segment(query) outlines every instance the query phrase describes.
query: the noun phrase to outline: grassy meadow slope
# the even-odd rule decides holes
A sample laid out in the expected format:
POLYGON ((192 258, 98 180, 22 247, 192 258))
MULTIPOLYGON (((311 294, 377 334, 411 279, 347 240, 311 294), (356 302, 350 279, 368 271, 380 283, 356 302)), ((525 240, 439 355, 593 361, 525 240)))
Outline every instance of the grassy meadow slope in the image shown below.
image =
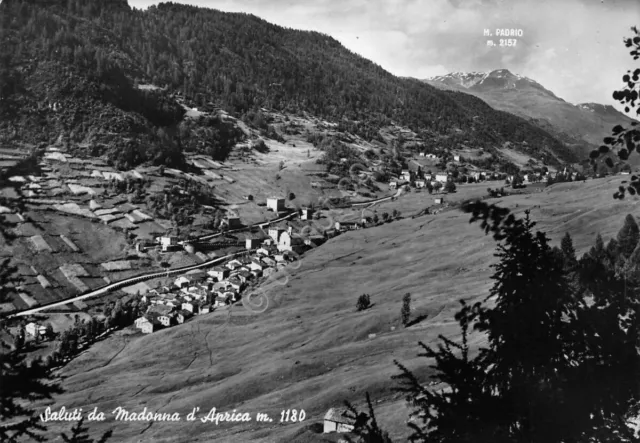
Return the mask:
MULTIPOLYGON (((274 423, 205 424, 198 422, 157 423, 114 422, 110 416, 104 424, 91 423, 92 430, 113 428, 118 442, 252 441, 279 442, 304 442, 337 441, 337 437, 313 433, 328 407, 340 406, 345 398, 361 404, 366 390, 371 392, 381 424, 396 438, 407 436, 406 420, 408 411, 403 399, 393 391, 394 358, 428 378, 429 370, 425 360, 416 358, 418 340, 433 344, 438 334, 457 335, 457 327, 452 321, 460 298, 476 299, 488 293, 495 242, 475 224, 469 224, 469 216, 454 208, 432 215, 409 217, 432 203, 433 196, 415 192, 377 208, 378 212, 399 209, 406 218, 394 223, 341 235, 303 257, 298 268, 281 270, 277 280, 264 287, 271 301, 268 311, 248 316, 242 307, 234 308, 229 318, 224 311, 200 317, 187 324, 145 336, 124 331, 90 349, 61 371, 66 391, 53 406, 82 407, 85 412, 96 407, 109 413, 118 406, 137 412, 146 407, 152 411, 188 413, 197 405, 204 411, 216 406, 219 411, 268 412, 274 423), (414 318, 425 317, 407 330, 398 326, 402 294, 412 293, 414 318), (308 418, 299 424, 278 424, 281 409, 304 409, 308 418), (362 292, 370 294, 374 306, 365 312, 355 312, 355 301, 362 292)), ((607 240, 621 227, 624 214, 636 212, 637 200, 615 201, 610 196, 622 178, 618 177, 575 183, 557 184, 538 192, 493 200, 521 214, 527 207, 556 245, 567 230, 573 237, 577 252, 582 253, 591 246, 597 231, 607 240)), ((460 200, 485 193, 479 186, 460 186, 455 198, 460 200)))

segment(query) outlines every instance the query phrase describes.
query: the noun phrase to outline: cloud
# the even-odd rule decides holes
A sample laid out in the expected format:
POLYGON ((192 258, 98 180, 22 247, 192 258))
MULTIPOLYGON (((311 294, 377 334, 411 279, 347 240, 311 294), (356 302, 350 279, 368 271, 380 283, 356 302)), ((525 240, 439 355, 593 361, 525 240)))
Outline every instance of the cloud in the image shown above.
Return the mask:
MULTIPOLYGON (((530 77, 570 102, 592 101, 611 104, 613 90, 621 86, 620 78, 634 63, 621 39, 631 35, 630 28, 640 15, 640 0, 405 0, 317 0, 313 2, 296 2, 289 0, 256 1, 252 0, 179 0, 178 2, 228 11, 252 13, 273 23, 292 28, 318 31, 331 35, 351 50, 371 60, 396 75, 423 78, 454 71, 484 71, 503 68, 530 77), (521 29, 523 33, 514 47, 499 47, 500 36, 492 36, 496 46, 488 47, 483 31, 485 27, 495 33, 496 28, 521 29)), ((155 3, 150 0, 129 0, 132 6, 143 8, 155 3)))

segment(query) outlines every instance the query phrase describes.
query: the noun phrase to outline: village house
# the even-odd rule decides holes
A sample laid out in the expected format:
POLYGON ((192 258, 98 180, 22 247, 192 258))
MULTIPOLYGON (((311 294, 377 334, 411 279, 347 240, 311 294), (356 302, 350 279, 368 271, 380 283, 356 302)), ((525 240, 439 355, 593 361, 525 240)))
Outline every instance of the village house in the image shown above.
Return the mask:
POLYGON ((435 204, 443 204, 444 202, 444 198, 440 197, 439 198, 435 198, 434 200, 435 204))
POLYGON ((358 229, 362 226, 357 222, 336 222, 335 224, 335 228, 337 231, 341 231, 354 230, 358 229))
POLYGON ((243 287, 243 283, 240 279, 236 277, 233 277, 228 280, 227 281, 227 287, 230 287, 238 291, 243 287))
POLYGON ((330 408, 327 412, 324 417, 324 422, 323 433, 328 433, 333 432, 344 433, 351 432, 354 428, 355 421, 345 415, 346 410, 342 409, 334 408, 330 408))
POLYGON ((184 288, 180 289, 183 293, 183 297, 187 298, 188 296, 190 299, 199 300, 203 298, 206 297, 207 293, 206 289, 204 287, 192 286, 186 289, 184 288))
POLYGON ((284 228, 280 227, 270 227, 268 231, 269 236, 277 243, 278 241, 279 243, 280 235, 286 231, 284 228))
POLYGON ((178 306, 179 304, 178 300, 174 298, 170 299, 164 299, 162 304, 163 304, 168 307, 172 308, 172 309, 178 306))
POLYGON ((38 337, 42 336, 46 334, 46 327, 32 322, 26 325, 25 330, 27 335, 35 337, 38 336, 38 337))
POLYGON ((234 259, 230 261, 225 265, 228 269, 233 270, 237 270, 235 269, 243 266, 243 265, 238 259, 234 259))
POLYGON ((188 277, 183 275, 184 276, 179 276, 175 281, 175 286, 179 288, 187 287, 191 285, 192 281, 192 279, 188 277))
POLYGON ((454 155, 453 158, 455 162, 459 162, 461 161, 461 157, 458 155, 454 155))
POLYGON ((416 188, 424 188, 426 186, 426 182, 423 180, 416 180, 415 183, 416 188))
POLYGON ((165 315, 161 315, 157 317, 159 322, 165 327, 169 327, 172 325, 174 317, 173 313, 170 313, 165 315))
POLYGON ((323 232, 326 239, 329 239, 337 236, 340 233, 334 228, 330 229, 327 229, 323 232))
POLYGON ((233 216, 228 216, 226 220, 226 226, 230 229, 237 229, 241 227, 242 225, 239 217, 233 216))
POLYGON ((223 296, 226 297, 229 302, 235 302, 241 299, 240 293, 234 290, 229 290, 225 292, 224 291, 223 296))
POLYGON ((254 277, 254 278, 258 278, 262 276, 263 272, 262 270, 252 270, 251 273, 254 277))
POLYGON ((199 311, 199 315, 207 314, 211 312, 211 309, 209 304, 200 306, 199 311))
POLYGON ((197 305, 193 303, 189 302, 186 302, 181 304, 181 310, 185 310, 190 312, 193 314, 197 314, 197 305))
POLYGON ((419 155, 421 157, 425 157, 425 152, 420 152, 419 155))
POLYGON ((284 198, 274 197, 270 197, 272 198, 267 198, 267 209, 276 212, 276 213, 281 211, 285 209, 285 200, 284 198))
POLYGON ((160 245, 163 252, 165 252, 177 249, 180 247, 178 242, 178 238, 174 236, 162 236, 164 237, 159 237, 156 239, 160 245))
POLYGON ((411 179, 411 174, 410 170, 406 169, 403 169, 401 175, 402 179, 406 181, 410 181, 411 179))
POLYGON ((271 252, 267 249, 263 247, 260 247, 256 252, 257 254, 262 255, 268 256, 270 253, 271 252))
POLYGON ((264 265, 259 258, 254 258, 250 264, 249 266, 251 270, 260 271, 262 271, 263 270, 265 266, 264 265))
POLYGON ((304 239, 301 237, 293 235, 290 231, 282 234, 280 241, 278 245, 278 250, 282 252, 283 251, 292 251, 298 254, 304 252, 304 239))
POLYGON ((445 172, 440 172, 442 173, 436 173, 435 178, 435 179, 437 182, 446 183, 449 179, 449 174, 445 172))
POLYGON ((301 220, 311 220, 314 212, 314 210, 309 208, 303 208, 301 211, 301 220))
POLYGON ((157 305, 149 306, 147 310, 146 315, 151 316, 155 316, 157 317, 169 314, 173 309, 173 307, 161 304, 155 304, 157 305))
POLYGON ((213 293, 226 290, 227 285, 226 281, 220 281, 222 282, 217 282, 212 285, 210 289, 212 293, 213 293))
POLYGON ((222 307, 226 305, 227 305, 227 298, 221 295, 219 296, 217 296, 214 300, 214 307, 222 307))
POLYGON ((246 283, 254 277, 252 273, 247 270, 242 270, 244 271, 239 272, 237 276, 237 277, 242 283, 246 283))
POLYGON ((142 333, 147 334, 154 332, 155 326, 154 328, 154 323, 145 317, 144 316, 135 320, 135 326, 136 328, 141 330, 142 333))
POLYGON ((245 244, 245 246, 247 250, 251 250, 259 248, 262 243, 263 239, 256 237, 252 236, 252 237, 246 239, 245 244))
POLYGON ((390 181, 389 183, 389 187, 390 189, 394 189, 394 191, 397 187, 397 181, 390 181))
POLYGON ((248 256, 240 256, 238 259, 241 263, 244 266, 248 266, 252 262, 252 258, 248 256))
POLYGON ((207 274, 213 278, 218 282, 222 281, 228 277, 230 273, 230 269, 218 266, 216 266, 208 271, 207 274))
POLYGON ((437 156, 434 154, 426 154, 425 157, 431 159, 437 159, 437 156))
POLYGON ((275 259, 269 256, 265 256, 267 257, 263 257, 262 260, 267 266, 271 266, 272 267, 276 265, 276 263, 275 259))
POLYGON ((195 285, 195 283, 205 281, 208 277, 207 272, 201 269, 195 269, 190 271, 189 271, 185 274, 195 285))
POLYGON ((182 310, 177 313, 176 318, 178 324, 182 324, 187 320, 193 315, 190 311, 184 310, 182 310))

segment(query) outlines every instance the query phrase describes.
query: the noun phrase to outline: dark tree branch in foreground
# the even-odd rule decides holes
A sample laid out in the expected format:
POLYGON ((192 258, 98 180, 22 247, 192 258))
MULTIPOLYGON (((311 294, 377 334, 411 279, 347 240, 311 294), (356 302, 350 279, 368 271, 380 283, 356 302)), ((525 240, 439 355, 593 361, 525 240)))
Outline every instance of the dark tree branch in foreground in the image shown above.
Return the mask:
MULTIPOLYGON (((598 166, 597 159, 603 157, 606 165, 610 168, 614 166, 614 161, 610 154, 613 150, 621 162, 626 162, 631 154, 640 147, 640 131, 638 127, 638 122, 632 122, 630 127, 626 128, 617 124, 612 130, 612 136, 604 138, 604 144, 589 154, 590 162, 596 172, 598 166), (616 153, 615 148, 619 148, 616 153)), ((636 68, 633 72, 629 69, 622 79, 626 86, 622 89, 613 92, 613 98, 625 106, 625 113, 635 109, 636 115, 640 117, 640 109, 637 105, 640 89, 640 68, 636 68)), ((625 186, 620 186, 614 195, 614 199, 624 199, 626 191, 632 195, 640 194, 640 181, 637 176, 632 176, 631 182, 625 186)), ((624 39, 625 46, 631 48, 630 55, 637 61, 640 57, 640 32, 637 27, 630 28, 637 36, 624 39)))

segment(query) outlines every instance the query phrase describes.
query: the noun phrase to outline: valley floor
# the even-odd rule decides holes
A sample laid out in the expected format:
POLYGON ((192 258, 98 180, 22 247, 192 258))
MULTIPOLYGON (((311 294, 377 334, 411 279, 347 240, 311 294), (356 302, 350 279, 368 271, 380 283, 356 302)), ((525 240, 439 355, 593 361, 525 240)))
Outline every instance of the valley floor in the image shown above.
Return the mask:
MULTIPOLYGON (((298 268, 284 268, 274 282, 261 289, 271 302, 268 311, 252 316, 239 305, 227 312, 200 317, 184 325, 145 336, 125 330, 91 348, 62 370, 64 392, 51 407, 81 408, 86 412, 96 407, 108 416, 104 423, 89 423, 92 434, 112 428, 116 442, 250 442, 308 442, 337 441, 339 436, 315 433, 329 407, 340 407, 346 399, 362 407, 366 391, 371 394, 381 426, 390 431, 394 441, 402 441, 408 434, 407 422, 409 410, 390 377, 399 372, 392 361, 397 360, 428 382, 430 362, 416 357, 419 341, 435 345, 439 333, 456 338, 458 330, 452 319, 461 299, 476 300, 488 293, 496 243, 475 224, 469 224, 470 216, 454 208, 435 215, 411 216, 433 203, 427 193, 412 192, 394 201, 381 204, 377 212, 399 210, 405 219, 373 228, 345 233, 303 257, 298 268), (111 414, 118 406, 130 411, 179 412, 183 418, 180 422, 136 422, 114 421, 111 414), (194 407, 200 407, 200 418, 210 410, 249 413, 253 419, 245 423, 206 423, 184 420, 194 407), (411 293, 414 325, 405 329, 399 324, 402 295, 411 293), (304 409, 306 417, 302 423, 280 423, 281 410, 304 409), (373 307, 357 313, 354 304, 361 293, 370 294, 373 307), (257 412, 267 413, 275 421, 268 423, 254 421, 257 412)), ((567 231, 571 234, 578 255, 587 251, 599 231, 606 241, 620 229, 625 214, 637 212, 637 200, 616 201, 610 197, 623 178, 611 178, 559 184, 530 193, 490 200, 521 215, 528 208, 539 230, 546 231, 556 245, 567 231)), ((486 195, 487 184, 481 186, 460 186, 451 201, 486 195)), ((50 432, 67 430, 67 423, 50 423, 50 432)))

